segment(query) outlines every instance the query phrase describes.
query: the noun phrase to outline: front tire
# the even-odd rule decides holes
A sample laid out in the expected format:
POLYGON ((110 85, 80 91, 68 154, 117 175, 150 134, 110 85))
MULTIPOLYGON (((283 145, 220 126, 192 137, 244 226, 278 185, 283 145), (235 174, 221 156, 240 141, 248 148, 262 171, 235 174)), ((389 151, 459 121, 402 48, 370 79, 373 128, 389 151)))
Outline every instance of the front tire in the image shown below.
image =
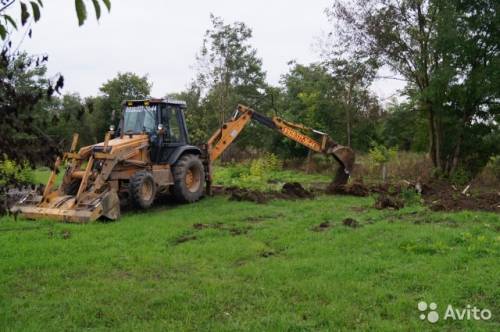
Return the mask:
POLYGON ((138 208, 147 209, 153 204, 156 194, 156 185, 153 177, 151 173, 147 171, 140 171, 135 173, 130 180, 129 185, 130 199, 133 205, 138 208))
POLYGON ((192 203, 197 201, 204 195, 205 179, 205 174, 203 165, 198 156, 191 154, 187 154, 180 158, 175 165, 173 171, 174 181, 173 194, 177 201, 184 203, 192 203))

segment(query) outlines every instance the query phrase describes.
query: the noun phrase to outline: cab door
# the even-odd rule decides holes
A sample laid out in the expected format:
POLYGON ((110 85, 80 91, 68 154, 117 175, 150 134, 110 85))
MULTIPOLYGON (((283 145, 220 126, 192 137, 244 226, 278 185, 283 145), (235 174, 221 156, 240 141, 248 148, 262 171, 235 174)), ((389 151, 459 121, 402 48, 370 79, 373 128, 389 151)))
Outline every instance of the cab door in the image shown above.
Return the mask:
POLYGON ((159 122, 163 125, 164 131, 163 137, 161 139, 161 150, 159 154, 159 163, 166 163, 173 152, 178 148, 187 144, 187 139, 185 129, 182 125, 183 116, 181 107, 177 105, 166 104, 162 104, 160 108, 160 117, 159 122))

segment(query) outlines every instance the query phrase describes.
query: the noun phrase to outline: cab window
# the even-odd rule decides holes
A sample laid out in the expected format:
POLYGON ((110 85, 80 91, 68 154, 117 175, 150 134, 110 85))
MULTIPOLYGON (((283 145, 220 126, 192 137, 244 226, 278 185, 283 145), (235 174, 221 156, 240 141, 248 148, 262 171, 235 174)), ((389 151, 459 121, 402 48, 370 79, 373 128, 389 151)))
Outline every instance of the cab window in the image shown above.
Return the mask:
POLYGON ((167 142, 176 143, 181 142, 181 133, 178 121, 178 116, 179 108, 172 106, 169 105, 162 107, 162 122, 165 129, 167 142))

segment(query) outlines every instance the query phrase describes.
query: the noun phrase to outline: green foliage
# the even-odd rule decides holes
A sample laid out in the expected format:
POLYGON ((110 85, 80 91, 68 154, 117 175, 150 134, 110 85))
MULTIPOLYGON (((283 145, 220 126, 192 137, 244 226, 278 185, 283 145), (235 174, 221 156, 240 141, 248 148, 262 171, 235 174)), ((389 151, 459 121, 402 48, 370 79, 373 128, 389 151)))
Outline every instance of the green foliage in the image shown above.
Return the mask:
POLYGON ((32 163, 52 163, 52 158, 57 152, 57 143, 43 131, 49 126, 49 120, 47 114, 41 111, 39 105, 52 96, 55 92, 59 92, 63 85, 63 78, 59 76, 55 83, 46 77, 46 57, 33 57, 21 52, 11 56, 6 49, 0 56, 0 113, 2 117, 0 124, 0 156, 6 155, 8 159, 21 163, 26 160, 32 163))
POLYGON ((22 164, 18 164, 14 161, 7 159, 3 159, 5 160, 0 161, 0 186, 4 186, 12 183, 13 184, 19 183, 28 184, 34 183, 35 179, 33 171, 26 161, 22 164))
POLYGON ((452 173, 447 176, 448 175, 445 175, 445 179, 447 177, 450 182, 459 185, 464 185, 470 181, 472 176, 470 172, 461 167, 456 169, 452 173))
MULTIPOLYGON (((224 122, 228 120, 239 103, 253 107, 266 114, 266 104, 265 100, 267 89, 265 78, 266 74, 262 68, 262 61, 257 55, 257 51, 250 43, 252 36, 252 31, 244 22, 235 22, 227 25, 220 17, 210 15, 211 27, 206 31, 201 49, 197 57, 197 76, 187 93, 188 97, 195 102, 190 104, 196 106, 190 110, 189 121, 197 140, 206 140, 224 122)), ((252 130, 252 134, 245 131, 241 134, 236 144, 251 146, 260 144, 263 140, 258 130, 252 130)), ((226 155, 232 152, 228 151, 226 155)))
MULTIPOLYGON (((21 26, 25 26, 31 17, 33 18, 34 22, 38 22, 41 17, 41 10, 43 7, 43 0, 29 1, 19 0, 20 8, 20 18, 21 26)), ((12 16, 2 12, 0 15, 0 39, 6 40, 8 28, 11 27, 15 29, 19 26, 16 21, 12 16)), ((83 25, 87 18, 86 1, 82 0, 75 0, 75 10, 79 26, 83 25)), ((95 10, 97 19, 99 19, 101 15, 101 6, 99 0, 92 0, 92 4, 95 10)), ((110 0, 101 0, 109 12, 111 8, 111 4, 110 0)))
POLYGON ((277 176, 282 170, 283 165, 281 160, 274 154, 270 153, 265 153, 262 157, 255 159, 248 163, 238 163, 222 169, 216 168, 216 172, 215 179, 216 183, 220 183, 229 186, 235 186, 262 190, 267 188, 270 180, 277 176))
POLYGON ((381 141, 386 145, 396 147, 400 150, 408 151, 423 152, 428 150, 428 144, 427 123, 422 114, 413 108, 411 104, 405 103, 394 103, 388 107, 387 111, 384 115, 383 121, 381 122, 382 128, 382 132, 380 136, 381 141))
POLYGON ((385 164, 394 159, 397 157, 397 148, 389 148, 383 145, 379 144, 373 143, 373 145, 369 152, 370 157, 375 164, 381 165, 385 164))
POLYGON ((496 155, 498 156, 492 156, 487 166, 492 169, 493 173, 499 181, 500 179, 500 155, 496 155))
POLYGON ((404 92, 426 120, 430 147, 429 151, 434 165, 445 175, 449 175, 462 166, 474 175, 485 165, 491 155, 498 153, 484 138, 491 131, 498 131, 498 121, 499 107, 497 102, 500 92, 499 79, 500 67, 498 43, 498 6, 495 1, 470 1, 466 0, 436 1, 431 0, 419 1, 408 0, 398 1, 374 0, 369 2, 358 0, 348 2, 336 0, 329 11, 329 16, 337 29, 332 52, 347 54, 351 57, 363 57, 372 58, 377 67, 388 66, 409 82, 404 92))
POLYGON ((109 127, 112 124, 118 125, 121 115, 123 101, 131 99, 144 99, 150 96, 152 85, 147 75, 142 76, 129 72, 124 73, 118 73, 117 76, 104 83, 100 88, 102 96, 90 97, 85 100, 85 106, 88 112, 87 119, 92 139, 95 143, 101 141, 109 127))

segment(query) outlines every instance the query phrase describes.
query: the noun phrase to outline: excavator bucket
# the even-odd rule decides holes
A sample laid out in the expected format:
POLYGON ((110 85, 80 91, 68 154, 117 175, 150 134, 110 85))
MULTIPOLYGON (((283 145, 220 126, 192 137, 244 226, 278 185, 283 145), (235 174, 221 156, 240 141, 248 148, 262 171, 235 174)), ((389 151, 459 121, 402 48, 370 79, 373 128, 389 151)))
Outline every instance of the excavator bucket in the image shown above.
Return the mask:
POLYGON ((328 149, 327 154, 331 154, 334 158, 340 165, 333 180, 333 185, 345 185, 347 182, 351 174, 354 167, 355 161, 355 155, 354 151, 350 148, 345 146, 340 145, 336 145, 335 147, 328 149))

